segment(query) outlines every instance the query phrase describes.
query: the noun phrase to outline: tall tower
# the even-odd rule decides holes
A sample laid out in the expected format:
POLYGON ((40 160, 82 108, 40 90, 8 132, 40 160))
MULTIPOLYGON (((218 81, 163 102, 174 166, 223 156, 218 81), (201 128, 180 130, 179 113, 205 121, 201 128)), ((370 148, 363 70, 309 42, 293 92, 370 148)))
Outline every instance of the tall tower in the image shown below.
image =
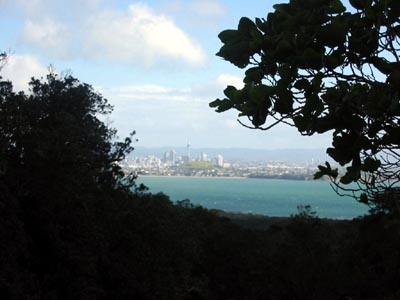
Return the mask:
POLYGON ((190 150, 190 143, 188 139, 187 144, 187 155, 188 161, 191 161, 190 150))

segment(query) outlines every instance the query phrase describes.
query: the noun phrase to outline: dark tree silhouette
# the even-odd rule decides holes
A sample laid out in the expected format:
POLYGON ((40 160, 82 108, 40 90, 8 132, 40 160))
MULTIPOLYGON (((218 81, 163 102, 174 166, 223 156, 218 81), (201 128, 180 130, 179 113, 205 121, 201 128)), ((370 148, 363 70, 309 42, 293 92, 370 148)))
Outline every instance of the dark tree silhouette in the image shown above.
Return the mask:
POLYGON ((340 174, 328 164, 319 167, 316 178, 326 175, 331 178, 336 190, 348 191, 360 201, 375 207, 376 196, 388 190, 397 190, 396 186, 400 181, 400 34, 400 2, 396 0, 351 0, 351 10, 347 10, 340 0, 292 0, 287 4, 276 4, 274 12, 269 13, 266 19, 257 18, 255 22, 245 17, 241 18, 237 30, 225 30, 218 35, 223 44, 217 55, 241 68, 246 69, 244 79, 245 87, 239 90, 230 85, 224 91, 226 98, 215 100, 209 104, 219 113, 233 108, 239 111, 239 122, 246 127, 267 130, 280 123, 296 127, 303 136, 330 132, 333 138, 332 145, 326 152, 339 164, 346 167, 345 174, 340 174), (349 188, 346 184, 357 183, 359 188, 349 188), (249 119, 250 124, 242 121, 241 117, 249 119))
POLYGON ((95 185, 103 185, 106 181, 112 187, 121 184, 123 174, 117 162, 123 159, 126 154, 132 150, 131 139, 127 138, 124 142, 112 142, 115 138, 115 130, 108 128, 97 116, 111 112, 111 107, 103 97, 95 92, 89 85, 81 83, 76 79, 71 77, 60 78, 54 74, 49 74, 46 81, 35 79, 31 81, 29 95, 22 92, 14 93, 10 82, 1 82, 0 123, 0 132, 4 179, 13 181, 16 185, 15 189, 21 194, 28 196, 34 194, 40 194, 44 191, 49 192, 51 188, 59 192, 66 186, 65 182, 84 187, 95 185))
POLYGON ((275 220, 258 216, 232 214, 208 211, 183 199, 175 205, 163 194, 152 194, 136 189, 132 177, 125 177, 117 163, 131 150, 130 138, 120 143, 113 142, 116 132, 108 127, 97 117, 111 110, 105 99, 89 86, 71 77, 59 77, 52 73, 44 80, 32 80, 30 93, 14 92, 11 83, 0 80, 0 299, 28 299, 121 299, 178 300, 201 299, 329 299, 398 299, 400 294, 400 221, 397 216, 378 214, 350 221, 319 220, 307 207, 300 208, 297 216, 275 220), (234 225, 231 220, 243 225, 246 229, 234 225))
POLYGON ((62 282, 69 281, 73 284, 78 284, 79 280, 73 282, 71 274, 82 276, 82 284, 87 285, 86 279, 93 275, 91 270, 92 258, 83 248, 96 247, 99 236, 98 226, 93 225, 93 205, 107 194, 117 190, 126 191, 134 187, 133 177, 126 177, 117 163, 132 150, 130 137, 122 142, 115 142, 115 131, 107 127, 97 116, 111 112, 111 107, 103 97, 94 91, 90 85, 84 84, 69 76, 63 78, 50 73, 45 80, 31 79, 29 93, 14 92, 11 82, 0 81, 0 205, 2 209, 1 241, 7 254, 5 258, 5 266, 10 265, 9 270, 0 271, 0 290, 13 291, 18 300, 18 291, 23 294, 28 292, 37 279, 50 294, 53 288, 60 293, 71 285, 62 286, 62 282), (23 265, 27 272, 19 272, 17 264, 23 265), (15 277, 11 276, 12 271, 17 271, 15 277), (80 246, 85 240, 86 246, 80 246), (38 277, 29 278, 33 274, 38 277), (56 269, 62 267, 62 271, 56 269))

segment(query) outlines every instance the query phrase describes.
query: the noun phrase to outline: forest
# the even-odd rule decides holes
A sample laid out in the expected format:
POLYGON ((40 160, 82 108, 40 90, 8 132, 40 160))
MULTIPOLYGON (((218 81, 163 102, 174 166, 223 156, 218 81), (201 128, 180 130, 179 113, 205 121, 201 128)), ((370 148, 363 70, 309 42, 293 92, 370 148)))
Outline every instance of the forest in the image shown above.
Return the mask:
MULTIPOLYGON (((340 1, 328 0, 292 1, 288 4, 277 5, 267 19, 241 19, 238 29, 221 32, 220 38, 224 45, 218 54, 243 69, 251 63, 260 64, 247 70, 244 90, 225 89, 226 99, 218 99, 209 104, 220 112, 237 108, 241 117, 250 117, 248 127, 261 127, 271 118, 286 122, 293 121, 301 134, 317 134, 328 131, 332 133, 333 146, 326 151, 341 165, 348 166, 346 174, 339 174, 328 164, 320 167, 315 177, 329 176, 335 188, 342 190, 351 182, 364 182, 352 201, 359 201, 370 207, 370 214, 353 220, 330 220, 318 218, 307 206, 299 207, 298 213, 286 218, 271 218, 210 210, 191 204, 189 200, 173 203, 166 194, 150 194, 145 186, 136 184, 134 174, 124 174, 118 163, 133 150, 134 132, 122 141, 116 138, 116 131, 101 120, 113 111, 106 99, 89 85, 69 75, 63 76, 50 72, 46 78, 31 79, 29 92, 15 91, 12 82, 0 79, 0 299, 293 299, 400 300, 400 216, 398 188, 390 183, 399 179, 399 68, 400 5, 398 1, 350 0, 355 12, 347 13, 340 1), (289 45, 301 33, 315 38, 300 38, 304 44, 295 49, 289 45), (324 86, 324 76, 336 84, 324 86)), ((7 62, 5 53, 0 60, 7 62)))

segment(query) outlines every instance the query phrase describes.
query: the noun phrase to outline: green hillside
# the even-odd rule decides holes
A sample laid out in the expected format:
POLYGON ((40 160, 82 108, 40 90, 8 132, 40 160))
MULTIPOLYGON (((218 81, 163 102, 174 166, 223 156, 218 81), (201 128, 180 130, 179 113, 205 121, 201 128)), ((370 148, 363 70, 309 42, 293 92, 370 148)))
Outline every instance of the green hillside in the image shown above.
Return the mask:
POLYGON ((179 167, 185 169, 206 170, 218 168, 218 166, 217 166, 211 162, 207 161, 192 161, 186 163, 179 167))

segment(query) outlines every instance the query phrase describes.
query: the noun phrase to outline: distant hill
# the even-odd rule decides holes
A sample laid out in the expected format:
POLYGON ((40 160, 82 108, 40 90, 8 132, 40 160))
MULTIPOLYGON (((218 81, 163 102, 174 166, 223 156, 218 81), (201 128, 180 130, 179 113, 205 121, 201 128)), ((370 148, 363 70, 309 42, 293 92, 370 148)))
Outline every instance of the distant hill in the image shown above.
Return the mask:
MULTIPOLYGON (((227 160, 266 161, 299 162, 323 162, 329 159, 325 149, 320 148, 318 149, 274 149, 276 150, 260 149, 234 148, 191 148, 190 150, 192 158, 197 158, 200 154, 202 152, 206 153, 211 159, 218 155, 222 155, 227 160)), ((178 155, 186 155, 187 151, 186 147, 160 147, 156 148, 136 147, 130 156, 141 156, 154 155, 160 157, 162 157, 166 151, 175 150, 178 155)))

